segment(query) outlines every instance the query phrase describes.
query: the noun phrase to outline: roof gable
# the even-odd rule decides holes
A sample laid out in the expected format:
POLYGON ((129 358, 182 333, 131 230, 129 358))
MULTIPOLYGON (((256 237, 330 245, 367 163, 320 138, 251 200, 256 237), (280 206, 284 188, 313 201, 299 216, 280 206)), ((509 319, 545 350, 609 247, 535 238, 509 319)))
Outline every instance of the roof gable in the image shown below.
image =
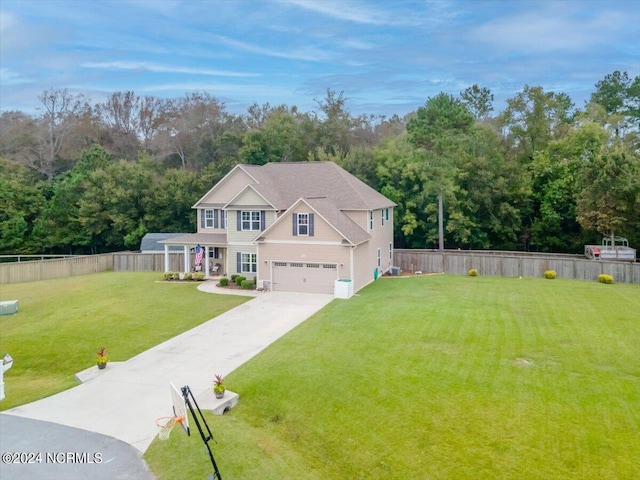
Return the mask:
POLYGON ((233 206, 254 207, 254 206, 263 208, 266 206, 273 206, 258 190, 256 185, 249 184, 243 189, 228 202, 223 208, 227 209, 233 206))
POLYGON ((247 165, 237 165, 229 172, 192 206, 192 208, 213 207, 220 207, 228 202, 239 193, 239 190, 243 188, 248 184, 254 184, 258 182, 253 174, 260 167, 247 165))
POLYGON ((259 238, 267 239, 270 233, 282 223, 291 221, 292 212, 296 210, 299 205, 306 205, 309 210, 317 215, 342 238, 349 244, 357 245, 371 238, 370 235, 357 225, 353 220, 330 204, 328 204, 322 199, 310 199, 300 198, 275 220, 265 231, 260 234, 259 238))

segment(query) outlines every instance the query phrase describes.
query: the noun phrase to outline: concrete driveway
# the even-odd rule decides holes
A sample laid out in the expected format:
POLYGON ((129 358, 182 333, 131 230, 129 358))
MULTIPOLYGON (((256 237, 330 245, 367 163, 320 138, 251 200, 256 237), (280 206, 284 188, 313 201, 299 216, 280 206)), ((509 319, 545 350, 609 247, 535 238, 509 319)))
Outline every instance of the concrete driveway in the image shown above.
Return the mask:
MULTIPOLYGON (((5 411, 0 417, 0 431, 2 439, 2 453, 15 450, 12 445, 28 446, 13 418, 7 421, 6 416, 20 417, 63 425, 112 437, 133 446, 140 454, 144 453, 158 432, 155 419, 172 414, 169 381, 178 387, 189 385, 201 409, 212 398, 211 385, 215 374, 226 375, 238 367, 333 300, 333 295, 278 292, 256 292, 254 299, 136 356, 125 362, 111 363, 101 372, 95 366, 83 373, 87 382, 59 394, 5 411)), ((213 282, 207 282, 198 288, 204 291, 218 292, 213 282)), ((78 441, 76 451, 86 451, 89 445, 84 441, 78 441)), ((4 475, 8 466, 0 466, 0 478, 18 478, 4 475)), ((37 448, 37 429, 28 433, 37 448)), ((97 477, 93 474, 93 479, 121 477, 97 477)))

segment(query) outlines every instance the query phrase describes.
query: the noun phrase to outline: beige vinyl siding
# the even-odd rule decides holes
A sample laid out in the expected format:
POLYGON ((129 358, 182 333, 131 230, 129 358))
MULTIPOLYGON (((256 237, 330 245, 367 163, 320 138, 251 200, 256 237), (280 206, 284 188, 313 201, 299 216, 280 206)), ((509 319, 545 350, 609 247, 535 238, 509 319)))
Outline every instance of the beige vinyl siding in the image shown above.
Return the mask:
POLYGON ((359 245, 354 248, 353 256, 354 264, 354 291, 357 291, 365 286, 374 280, 374 270, 377 263, 371 263, 369 251, 370 249, 368 241, 359 245))
POLYGON ((369 232, 372 237, 369 242, 369 258, 368 263, 373 270, 377 265, 377 255, 378 249, 381 249, 381 274, 389 270, 391 266, 392 260, 390 260, 388 255, 389 243, 393 241, 393 209, 389 207, 389 221, 385 221, 384 226, 381 225, 381 213, 384 209, 379 209, 374 211, 374 229, 369 232))
POLYGON ((216 209, 212 208, 198 208, 197 211, 197 233, 225 233, 226 229, 219 227, 222 225, 224 214, 224 212, 221 207, 216 209), (204 210, 218 210, 217 214, 218 216, 217 223, 219 228, 207 227, 202 226, 202 215, 204 210))
POLYGON ((249 184, 254 184, 255 182, 251 177, 240 168, 236 168, 223 182, 218 184, 215 189, 202 199, 203 203, 221 204, 224 205, 232 199, 244 188, 249 184))
POLYGON ((356 210, 350 211, 346 210, 342 213, 344 213, 348 216, 360 227, 365 231, 369 231, 368 211, 362 211, 356 210))
MULTIPOLYGON (((227 261, 228 269, 227 271, 229 275, 238 274, 245 276, 247 278, 253 278, 255 275, 251 273, 247 273, 239 272, 237 268, 237 253, 257 253, 256 245, 233 245, 228 247, 228 252, 227 261)), ((257 262, 257 266, 258 272, 260 269, 260 260, 258 257, 257 262)))
POLYGON ((232 202, 228 208, 233 208, 236 206, 257 206, 261 205, 265 208, 272 208, 256 191, 251 188, 246 188, 241 194, 234 198, 232 202))
MULTIPOLYGON (((228 220, 227 234, 228 244, 232 245, 235 243, 252 243, 256 238, 260 236, 261 231, 257 230, 249 230, 243 231, 237 229, 237 210, 228 210, 227 220, 228 220)), ((265 228, 275 221, 276 212, 272 210, 265 210, 265 228)), ((252 208, 251 211, 260 211, 260 208, 252 208)))
POLYGON ((332 242, 341 243, 343 238, 335 229, 325 222, 319 214, 315 213, 307 206, 303 204, 297 207, 283 218, 279 222, 268 234, 268 241, 292 241, 304 243, 323 242, 332 242), (314 213, 314 236, 293 236, 293 213, 314 213))

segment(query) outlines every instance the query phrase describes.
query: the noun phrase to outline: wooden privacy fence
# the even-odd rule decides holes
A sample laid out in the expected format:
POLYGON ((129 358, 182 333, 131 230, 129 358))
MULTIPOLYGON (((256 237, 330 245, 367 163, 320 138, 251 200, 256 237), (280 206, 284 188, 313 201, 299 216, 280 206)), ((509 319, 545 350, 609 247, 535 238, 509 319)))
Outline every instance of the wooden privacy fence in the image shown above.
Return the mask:
MULTIPOLYGON (((118 252, 113 254, 113 271, 153 271, 164 272, 164 253, 145 254, 129 252, 118 252)), ((180 272, 184 270, 184 253, 169 253, 169 271, 180 272)))
POLYGON ((71 257, 56 259, 25 261, 6 263, 0 263, 0 284, 18 283, 53 279, 88 274, 97 273, 113 269, 113 254, 103 254, 71 257))
MULTIPOLYGON (((118 252, 95 255, 80 256, 38 261, 37 260, 6 263, 0 263, 0 284, 18 283, 52 279, 110 271, 164 271, 164 253, 150 254, 145 254, 130 252, 118 252)), ((183 257, 182 253, 169 253, 169 271, 183 271, 183 257)))
POLYGON ((394 250, 394 265, 406 271, 421 271, 425 273, 439 272, 466 275, 470 269, 476 269, 480 275, 511 277, 543 277, 546 270, 555 270, 559 278, 583 280, 597 280, 599 274, 611 274, 615 282, 640 284, 640 263, 604 261, 593 261, 577 255, 563 255, 511 252, 457 251, 446 251, 442 254, 437 250, 394 250))
MULTIPOLYGON (((510 252, 482 251, 446 251, 442 254, 435 250, 394 250, 394 265, 406 271, 438 272, 465 275, 474 267, 482 275, 512 277, 543 277, 545 270, 555 270, 560 278, 594 281, 603 273, 612 275, 615 282, 640 284, 640 263, 600 261, 589 260, 577 255, 562 255, 510 252)), ((5 263, 0 263, 0 284, 18 283, 51 279, 109 271, 164 271, 164 253, 146 254, 127 252, 118 252, 105 254, 36 261, 5 263)), ((182 253, 170 253, 169 271, 183 271, 184 258, 182 253)))

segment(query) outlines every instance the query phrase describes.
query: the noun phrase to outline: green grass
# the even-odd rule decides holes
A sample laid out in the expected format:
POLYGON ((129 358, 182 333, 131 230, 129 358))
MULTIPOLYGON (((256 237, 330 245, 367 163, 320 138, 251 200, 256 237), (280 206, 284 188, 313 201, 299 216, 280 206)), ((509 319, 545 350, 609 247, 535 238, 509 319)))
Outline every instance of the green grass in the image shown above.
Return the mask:
POLYGON ((208 294, 198 291, 196 283, 157 283, 163 276, 157 273, 116 273, 111 272, 56 280, 6 285, 0 285, 0 299, 19 299, 19 311, 16 315, 0 317, 0 356, 8 352, 14 357, 14 366, 4 374, 6 398, 0 404, 3 410, 48 396, 76 385, 75 374, 95 364, 96 351, 102 346, 106 346, 110 361, 124 361, 245 301, 246 297, 208 294))
MULTIPOLYGON (((595 282, 440 275, 379 280, 348 301, 337 300, 227 377, 227 388, 240 394, 240 404, 222 418, 206 415, 217 443, 211 444, 224 479, 234 479, 512 479, 637 479, 640 444, 640 286, 622 284, 606 285, 595 282)), ((167 442, 155 441, 144 456, 158 480, 204 478, 211 473, 209 461, 196 429, 191 438, 176 429, 167 442)))

